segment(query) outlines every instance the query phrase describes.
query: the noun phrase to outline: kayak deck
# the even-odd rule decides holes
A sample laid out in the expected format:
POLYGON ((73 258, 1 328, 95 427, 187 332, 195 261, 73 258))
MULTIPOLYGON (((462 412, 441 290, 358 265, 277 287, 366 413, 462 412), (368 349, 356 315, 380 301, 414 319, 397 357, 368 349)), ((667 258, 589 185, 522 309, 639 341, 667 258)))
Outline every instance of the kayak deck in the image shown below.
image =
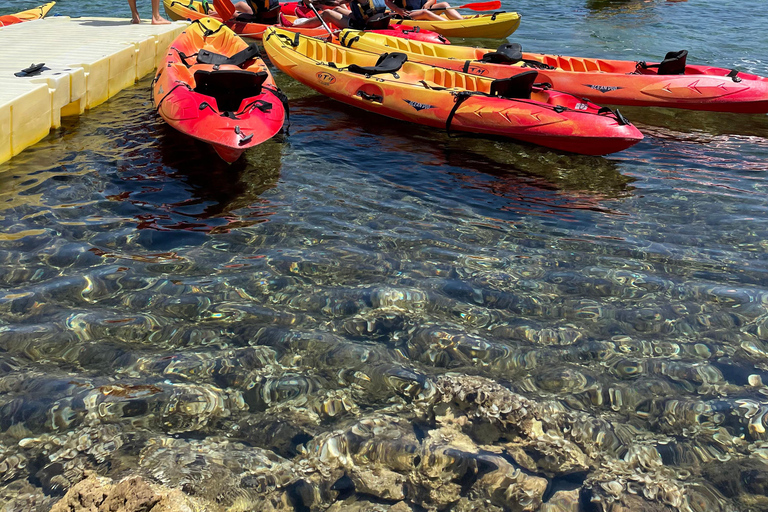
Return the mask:
POLYGON ((684 52, 670 52, 676 56, 666 59, 662 73, 658 72, 660 64, 628 61, 518 52, 513 59, 501 55, 505 51, 470 47, 437 45, 416 41, 406 41, 380 35, 348 30, 339 34, 342 45, 376 53, 395 50, 408 54, 411 60, 488 77, 503 78, 537 68, 539 72, 539 81, 550 83, 555 89, 599 103, 638 106, 657 106, 698 110, 743 113, 768 113, 768 78, 717 67, 686 64, 684 52))
POLYGON ((306 85, 336 100, 389 117, 441 129, 462 131, 507 137, 569 152, 598 155, 611 153, 628 148, 642 139, 642 134, 619 114, 566 94, 531 86, 536 71, 527 74, 527 82, 516 80, 497 80, 408 61, 403 54, 394 52, 382 55, 356 50, 306 37, 299 37, 272 27, 267 34, 264 45, 272 63, 285 73, 306 85))

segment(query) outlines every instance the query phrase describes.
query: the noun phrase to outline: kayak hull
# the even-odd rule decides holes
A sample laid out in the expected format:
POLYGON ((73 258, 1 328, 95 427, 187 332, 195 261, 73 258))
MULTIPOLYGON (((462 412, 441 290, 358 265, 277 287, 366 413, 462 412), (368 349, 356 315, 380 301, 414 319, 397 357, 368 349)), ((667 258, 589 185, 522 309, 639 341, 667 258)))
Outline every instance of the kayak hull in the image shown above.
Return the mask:
POLYGON ((603 111, 596 105, 584 103, 575 97, 554 91, 537 90, 529 100, 517 100, 488 95, 492 80, 408 62, 394 75, 390 73, 371 76, 351 72, 346 69, 350 64, 373 65, 379 59, 378 55, 349 49, 302 36, 295 48, 292 44, 293 36, 273 27, 268 33, 277 35, 265 39, 264 45, 272 63, 285 73, 306 85, 338 101, 399 120, 445 129, 451 112, 456 105, 457 94, 468 91, 481 93, 467 97, 455 110, 449 129, 511 138, 560 150, 583 154, 602 155, 626 149, 642 139, 642 134, 631 124, 621 122, 614 113, 603 111))
POLYGON ((26 21, 30 21, 44 18, 52 8, 56 2, 50 2, 35 8, 9 15, 0 16, 0 27, 7 26, 26 21))
POLYGON ((454 20, 446 19, 442 21, 422 20, 396 20, 400 24, 411 27, 419 27, 423 30, 434 31, 446 37, 504 39, 513 33, 520 26, 520 15, 515 12, 501 12, 501 13, 470 15, 461 20, 454 20))
POLYGON ((226 64, 213 65, 197 62, 197 56, 202 49, 228 57, 246 49, 249 45, 215 19, 205 18, 191 24, 171 45, 153 84, 153 102, 158 113, 170 126, 187 135, 211 145, 220 157, 229 163, 236 161, 244 151, 272 137, 282 129, 285 115, 283 103, 277 95, 277 89, 266 65, 257 55, 240 65, 226 64), (239 86, 236 80, 249 81, 248 94, 237 95, 231 92, 239 86), (212 77, 217 74, 225 77, 218 88, 209 84, 217 82, 212 77), (211 77, 206 89, 202 89, 202 80, 206 75, 211 77), (259 73, 262 83, 252 86, 259 73))
MULTIPOLYGON (((539 69, 537 81, 550 83, 555 89, 602 104, 669 107, 694 110, 741 113, 768 113, 768 78, 740 72, 730 77, 732 70, 707 66, 687 65, 683 75, 658 75, 655 70, 638 68, 637 62, 528 53, 523 53, 523 58, 549 65, 556 69, 539 69)), ((482 62, 483 55, 494 50, 455 46, 445 47, 417 42, 410 42, 354 31, 343 31, 339 38, 355 48, 378 53, 392 50, 406 53, 410 60, 492 78, 504 78, 532 69, 519 63, 514 65, 482 62)))

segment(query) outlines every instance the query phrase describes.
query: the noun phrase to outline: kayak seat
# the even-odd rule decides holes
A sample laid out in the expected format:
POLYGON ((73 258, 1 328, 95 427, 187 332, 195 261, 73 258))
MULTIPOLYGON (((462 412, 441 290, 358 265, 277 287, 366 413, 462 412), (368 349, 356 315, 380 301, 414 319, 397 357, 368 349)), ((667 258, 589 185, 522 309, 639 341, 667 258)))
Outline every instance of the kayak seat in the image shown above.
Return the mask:
POLYGON ((218 70, 214 71, 198 70, 194 73, 195 86, 194 91, 200 94, 215 98, 219 112, 234 112, 239 108, 243 99, 259 95, 268 76, 266 71, 255 72, 240 70, 218 70))
POLYGON ((216 65, 228 64, 229 65, 241 66, 247 62, 256 58, 259 54, 259 49, 256 43, 251 43, 244 49, 230 57, 215 53, 208 50, 202 49, 198 52, 197 59, 197 63, 201 64, 216 65))
POLYGON ((659 75, 676 75, 685 74, 686 62, 688 51, 686 50, 682 50, 677 52, 669 52, 666 54, 664 59, 659 65, 657 73, 659 75))
POLYGON ((391 53, 385 53, 381 55, 374 66, 360 66, 356 64, 352 64, 347 67, 348 71, 359 74, 372 75, 387 73, 396 73, 407 60, 407 55, 403 53, 395 52, 391 53))
POLYGON ((495 52, 489 52, 484 55, 481 60, 482 62, 511 65, 523 62, 525 67, 531 67, 539 69, 555 69, 553 66, 534 60, 523 58, 522 47, 519 43, 509 43, 501 45, 495 52))
POLYGON ((490 88, 490 95, 497 96, 510 99, 530 99, 533 85, 538 73, 536 70, 531 70, 503 79, 497 79, 492 82, 490 88))
POLYGON ((522 46, 518 43, 510 43, 499 46, 495 52, 489 52, 484 55, 481 60, 484 62, 503 64, 514 64, 523 60, 522 46))

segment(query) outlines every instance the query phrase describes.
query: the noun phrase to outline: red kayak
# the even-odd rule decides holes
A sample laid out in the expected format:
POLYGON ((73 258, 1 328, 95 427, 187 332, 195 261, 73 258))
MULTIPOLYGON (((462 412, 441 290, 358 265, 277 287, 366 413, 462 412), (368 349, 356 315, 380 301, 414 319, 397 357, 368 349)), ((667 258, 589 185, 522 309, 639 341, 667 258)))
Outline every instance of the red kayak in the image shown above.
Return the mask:
MULTIPOLYGON (((368 31, 392 37, 398 37, 437 44, 450 44, 450 40, 435 31, 423 30, 419 27, 413 27, 400 24, 390 24, 388 29, 380 30, 374 30, 368 31)), ((310 18, 315 17, 314 12, 300 2, 287 2, 280 4, 282 14, 290 16, 295 16, 298 18, 310 18)), ((319 11, 325 7, 318 6, 319 11)))
POLYGON ((272 137, 281 130, 286 114, 282 93, 278 90, 268 69, 259 56, 259 50, 255 43, 249 45, 228 28, 212 17, 194 21, 173 41, 163 63, 159 68, 153 84, 153 102, 158 113, 172 127, 185 134, 212 145, 221 158, 231 164, 245 151, 272 137))

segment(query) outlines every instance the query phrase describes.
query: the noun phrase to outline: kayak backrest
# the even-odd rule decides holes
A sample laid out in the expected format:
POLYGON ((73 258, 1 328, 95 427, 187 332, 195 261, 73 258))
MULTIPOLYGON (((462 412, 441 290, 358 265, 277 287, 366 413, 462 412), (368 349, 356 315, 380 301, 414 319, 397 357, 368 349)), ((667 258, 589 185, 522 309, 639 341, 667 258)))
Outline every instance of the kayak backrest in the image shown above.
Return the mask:
POLYGON ((497 79, 492 82, 490 88, 490 95, 513 99, 530 99, 533 85, 538 74, 537 70, 531 70, 503 79, 497 79))
POLYGON ((518 43, 510 43, 499 46, 495 52, 489 52, 483 55, 482 60, 484 62, 504 64, 513 64, 523 60, 522 46, 518 43))
POLYGON ((251 43, 243 50, 230 57, 215 53, 208 50, 202 49, 198 52, 197 59, 197 63, 202 64, 218 65, 225 64, 241 66, 247 62, 256 58, 259 54, 259 49, 256 43, 251 43))
POLYGON ((259 95, 263 84, 268 77, 267 71, 254 72, 243 70, 228 70, 198 70, 194 72, 195 85, 194 91, 201 94, 212 97, 216 100, 217 107, 220 112, 234 112, 239 108, 243 99, 259 95))
POLYGON ((660 75, 672 75, 685 74, 686 62, 688 51, 685 50, 674 52, 668 52, 665 56, 664 60, 659 64, 657 74, 660 75))
POLYGON ((398 71, 407 60, 407 54, 396 52, 382 54, 374 66, 360 66, 356 64, 350 64, 348 68, 350 72, 367 75, 373 75, 387 73, 394 73, 398 71))

